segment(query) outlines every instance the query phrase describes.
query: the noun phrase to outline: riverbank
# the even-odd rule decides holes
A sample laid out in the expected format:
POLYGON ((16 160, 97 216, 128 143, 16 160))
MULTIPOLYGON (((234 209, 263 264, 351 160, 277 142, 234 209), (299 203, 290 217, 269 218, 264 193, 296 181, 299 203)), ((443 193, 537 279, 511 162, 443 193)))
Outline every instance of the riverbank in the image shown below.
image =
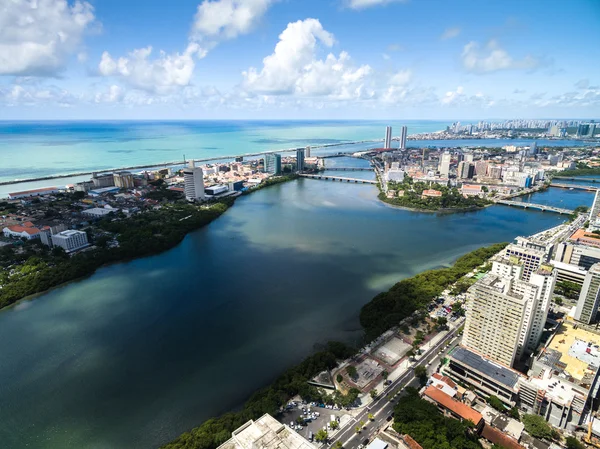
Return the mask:
MULTIPOLYGON (((270 386, 260 389, 249 398, 240 411, 227 413, 219 417, 210 419, 162 447, 162 449, 214 449, 231 437, 231 432, 249 420, 258 418, 266 413, 276 416, 287 401, 295 395, 300 395, 309 402, 323 399, 322 395, 315 387, 308 385, 307 381, 323 370, 334 368, 339 361, 354 356, 356 351, 340 343, 329 342, 325 351, 318 352, 279 376, 270 386)), ((506 246, 505 242, 473 251, 458 258, 452 267, 426 271, 410 278, 400 281, 388 290, 377 295, 368 303, 363 306, 360 315, 360 321, 369 342, 428 304, 446 288, 458 281, 464 275, 482 264, 490 257, 506 246)))
POLYGON ((484 206, 476 206, 465 208, 441 209, 434 210, 428 209, 422 209, 396 205, 388 202, 382 199, 378 195, 377 200, 386 206, 391 208, 413 212, 435 214, 448 214, 466 212, 472 212, 482 210, 486 208, 494 205, 494 203, 487 204, 484 206))
POLYGON ((388 205, 402 209, 417 212, 446 213, 468 212, 480 210, 487 206, 494 204, 486 199, 472 197, 466 198, 458 194, 452 195, 452 199, 450 193, 444 192, 441 198, 416 199, 408 196, 389 198, 384 192, 380 192, 377 198, 382 202, 388 205), (444 202, 449 203, 465 203, 456 207, 441 207, 444 202))
MULTIPOLYGON (((91 275, 103 266, 124 262, 161 253, 175 247, 190 233, 210 223, 227 211, 235 202, 235 198, 227 198, 205 205, 199 205, 171 203, 165 205, 160 209, 147 211, 114 221, 107 219, 98 222, 97 226, 103 231, 117 236, 117 245, 110 248, 105 240, 93 242, 96 246, 89 250, 85 250, 70 257, 63 252, 50 251, 47 247, 30 242, 19 248, 19 253, 13 253, 10 247, 2 247, 0 254, 0 263, 3 268, 0 272, 0 309, 8 306, 28 297, 40 294, 74 281, 83 279, 91 275)), ((296 175, 271 178, 246 192, 248 194, 270 186, 296 179, 296 175)))

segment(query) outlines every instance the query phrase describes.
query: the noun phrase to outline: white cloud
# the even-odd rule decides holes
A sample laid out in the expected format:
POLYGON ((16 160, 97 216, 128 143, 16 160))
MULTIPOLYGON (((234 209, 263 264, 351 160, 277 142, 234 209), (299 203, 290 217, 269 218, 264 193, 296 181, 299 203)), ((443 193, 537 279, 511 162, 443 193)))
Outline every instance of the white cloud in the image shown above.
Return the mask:
POLYGON ((16 83, 2 87, 0 85, 0 104, 8 106, 26 105, 27 106, 37 106, 46 105, 63 107, 72 105, 80 101, 80 97, 71 93, 66 90, 53 85, 42 85, 35 83, 30 84, 26 82, 25 84, 16 83))
POLYGON ((401 70, 396 73, 390 78, 389 83, 390 85, 399 86, 408 84, 411 81, 412 77, 412 71, 407 69, 403 70, 401 70))
POLYGON ((53 76, 63 69, 69 56, 77 51, 86 30, 95 20, 93 7, 89 3, 77 1, 71 5, 65 0, 3 0, 0 5, 0 75, 53 76))
POLYGON ((369 97, 373 92, 364 84, 371 72, 371 66, 363 65, 357 68, 352 63, 349 54, 342 51, 338 57, 331 53, 323 60, 317 59, 318 46, 332 47, 335 41, 333 35, 325 30, 317 19, 307 19, 288 24, 287 28, 281 33, 273 53, 263 59, 263 68, 259 71, 254 67, 243 73, 244 78, 243 87, 248 93, 277 95, 294 94, 306 96, 328 96, 341 99, 369 97))
POLYGON ((385 60, 390 60, 391 58, 388 54, 384 53, 382 53, 382 58, 385 60))
POLYGON ((458 86, 455 90, 446 92, 445 96, 441 98, 441 104, 447 106, 474 106, 487 108, 492 106, 496 103, 494 100, 480 92, 473 95, 468 95, 462 86, 458 86))
POLYGON ((226 39, 230 39, 249 32, 256 24, 256 23, 265 13, 274 0, 205 0, 198 6, 191 32, 191 37, 198 40, 207 39, 219 40, 226 39))
POLYGON ((124 99, 125 92, 123 88, 117 85, 111 85, 107 92, 98 92, 94 97, 94 101, 97 103, 116 103, 120 102, 124 99))
POLYGON ((440 37, 441 40, 446 40, 454 38, 460 35, 461 31, 462 30, 458 27, 450 27, 452 28, 447 28, 442 34, 440 37))
POLYGON ((179 88, 186 86, 190 83, 195 67, 195 57, 203 57, 205 53, 198 44, 191 42, 183 53, 167 54, 161 50, 158 57, 153 59, 151 57, 153 50, 151 46, 134 50, 125 57, 114 59, 106 50, 102 55, 98 68, 100 74, 104 76, 113 76, 119 78, 132 87, 159 94, 168 94, 179 88))
POLYGON ((390 3, 397 2, 404 2, 408 0, 346 0, 346 5, 353 9, 363 9, 375 6, 385 5, 390 3))
POLYGON ((477 43, 473 41, 465 45, 462 54, 462 60, 464 68, 470 72, 481 73, 488 73, 501 70, 518 69, 533 69, 539 66, 539 61, 529 55, 520 60, 516 60, 509 55, 507 51, 501 48, 495 40, 491 40, 482 51, 477 43))

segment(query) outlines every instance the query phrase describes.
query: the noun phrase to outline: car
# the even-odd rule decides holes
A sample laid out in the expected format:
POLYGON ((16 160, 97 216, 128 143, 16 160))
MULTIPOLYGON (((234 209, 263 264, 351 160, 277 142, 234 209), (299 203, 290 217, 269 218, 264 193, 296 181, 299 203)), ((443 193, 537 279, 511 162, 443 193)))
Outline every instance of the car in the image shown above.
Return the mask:
POLYGON ((294 427, 294 422, 292 421, 290 421, 290 427, 294 428, 292 427, 294 427))
POLYGON ((387 422, 388 420, 388 422, 392 420, 393 419, 393 415, 389 415, 386 419, 387 422))

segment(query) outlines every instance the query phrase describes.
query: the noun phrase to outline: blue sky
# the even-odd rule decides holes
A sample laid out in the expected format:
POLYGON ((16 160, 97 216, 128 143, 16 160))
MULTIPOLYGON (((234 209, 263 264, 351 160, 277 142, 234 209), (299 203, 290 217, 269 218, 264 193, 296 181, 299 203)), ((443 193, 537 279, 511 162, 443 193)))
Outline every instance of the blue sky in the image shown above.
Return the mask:
POLYGON ((455 119, 504 118, 600 118, 600 0, 308 0, 125 0, 0 0, 0 119, 66 119, 357 118, 455 119))

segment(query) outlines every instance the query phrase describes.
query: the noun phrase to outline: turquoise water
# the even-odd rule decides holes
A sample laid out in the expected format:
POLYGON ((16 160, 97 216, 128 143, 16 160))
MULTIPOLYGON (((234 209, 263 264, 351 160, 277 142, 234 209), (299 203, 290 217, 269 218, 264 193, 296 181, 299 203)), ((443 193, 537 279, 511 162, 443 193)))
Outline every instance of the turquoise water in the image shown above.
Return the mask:
POLYGON ((355 342, 361 333, 357 315, 361 306, 399 280, 422 271, 452 262, 456 257, 481 246, 540 231, 564 221, 560 215, 496 206, 472 213, 444 215, 410 212, 389 207, 376 200, 377 189, 372 186, 303 179, 268 188, 239 199, 231 210, 205 228, 189 235, 179 246, 160 255, 104 268, 89 278, 55 290, 0 312, 0 441, 3 449, 141 449, 156 447, 211 416, 237 406, 255 390, 328 340, 355 342))
MULTIPOLYGON (((317 146, 383 138, 386 126, 391 125, 397 137, 402 125, 408 126, 408 135, 445 129, 449 122, 441 121, 390 121, 143 121, 107 122, 0 122, 0 182, 82 172, 108 170, 113 168, 155 164, 192 158, 199 159, 253 153, 271 150, 283 150, 310 145, 317 146)), ((409 146, 417 147, 430 146, 502 146, 507 144, 530 145, 530 140, 489 140, 409 141, 409 146)), ((373 143, 316 149, 312 153, 317 155, 340 151, 358 151, 379 145, 373 143)), ((56 181, 43 181, 39 183, 19 184, 16 189, 22 190, 51 185, 62 185, 80 180, 79 178, 56 181)), ((558 141, 538 141, 538 146, 581 146, 584 142, 558 141)), ((0 197, 16 188, 11 186, 0 189, 0 197)))

